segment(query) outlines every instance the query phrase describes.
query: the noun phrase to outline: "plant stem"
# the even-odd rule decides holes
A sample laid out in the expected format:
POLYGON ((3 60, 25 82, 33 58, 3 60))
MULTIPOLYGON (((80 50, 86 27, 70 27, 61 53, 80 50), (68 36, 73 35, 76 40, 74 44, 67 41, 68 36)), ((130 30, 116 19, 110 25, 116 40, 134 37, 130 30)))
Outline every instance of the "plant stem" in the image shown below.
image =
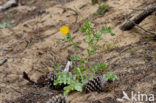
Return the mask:
POLYGON ((73 45, 78 55, 80 55, 81 59, 84 59, 81 53, 80 54, 80 50, 77 48, 78 47, 74 45, 77 44, 72 41, 72 45, 73 45))

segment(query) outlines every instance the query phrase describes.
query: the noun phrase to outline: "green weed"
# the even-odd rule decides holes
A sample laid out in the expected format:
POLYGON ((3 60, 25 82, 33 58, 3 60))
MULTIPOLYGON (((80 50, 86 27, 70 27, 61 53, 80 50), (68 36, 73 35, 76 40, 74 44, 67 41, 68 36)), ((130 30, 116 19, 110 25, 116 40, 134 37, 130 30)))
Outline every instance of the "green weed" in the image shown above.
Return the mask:
POLYGON ((91 1, 93 5, 99 3, 100 1, 105 2, 108 0, 91 0, 91 1))
POLYGON ((114 44, 107 42, 106 42, 104 46, 104 51, 111 51, 116 48, 118 47, 114 44))
POLYGON ((94 15, 96 16, 99 15, 103 15, 107 12, 108 12, 110 8, 109 5, 105 4, 104 4, 100 6, 99 5, 98 9, 94 15))
POLYGON ((96 0, 91 0, 91 1, 93 5, 98 3, 100 1, 96 0))
POLYGON ((3 29, 7 27, 12 27, 12 26, 11 22, 7 21, 9 22, 4 22, 1 24, 0 25, 0 29, 3 29))
MULTIPOLYGON (((74 61, 76 61, 80 63, 81 64, 76 67, 74 67, 74 69, 70 72, 66 72, 62 71, 57 74, 57 79, 54 84, 56 85, 63 84, 67 84, 66 88, 65 86, 64 89, 64 95, 68 95, 70 92, 75 90, 78 91, 82 92, 83 85, 90 79, 94 77, 98 71, 105 70, 107 69, 107 66, 105 64, 101 63, 96 64, 92 65, 89 65, 90 56, 96 53, 96 52, 100 47, 98 43, 103 39, 102 36, 103 35, 111 34, 112 36, 115 35, 111 30, 111 29, 106 27, 102 27, 99 32, 94 32, 93 26, 92 25, 92 21, 87 21, 89 20, 84 19, 84 26, 83 26, 80 31, 87 37, 82 41, 87 44, 87 48, 84 50, 87 52, 87 56, 85 58, 82 54, 81 50, 79 50, 78 45, 78 44, 74 42, 72 36, 69 32, 69 27, 65 26, 61 28, 60 29, 61 33, 66 36, 64 37, 66 38, 62 39, 64 41, 72 44, 75 50, 75 54, 77 55, 71 56, 71 60, 74 61)), ((108 79, 106 80, 116 80, 116 75, 112 73, 110 73, 103 76, 106 78, 108 79)), ((57 67, 57 71, 59 67, 59 65, 58 64, 57 67)))
POLYGON ((137 53, 137 51, 135 50, 131 50, 130 54, 132 55, 136 55, 137 53))
POLYGON ((104 79, 105 77, 107 81, 109 80, 110 81, 114 81, 118 79, 116 75, 112 72, 108 72, 107 74, 103 75, 104 79))

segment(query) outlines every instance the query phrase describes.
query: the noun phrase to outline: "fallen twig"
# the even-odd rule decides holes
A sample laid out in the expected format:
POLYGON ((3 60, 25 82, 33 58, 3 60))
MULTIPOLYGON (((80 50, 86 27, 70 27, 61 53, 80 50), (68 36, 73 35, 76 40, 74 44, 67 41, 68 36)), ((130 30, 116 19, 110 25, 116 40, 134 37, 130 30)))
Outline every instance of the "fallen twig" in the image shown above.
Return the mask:
POLYGON ((7 63, 7 58, 4 58, 4 59, 0 61, 0 66, 2 66, 6 61, 7 63))
POLYGON ((63 11, 62 13, 64 13, 69 10, 70 11, 72 11, 76 14, 72 14, 75 16, 75 22, 73 23, 77 23, 79 13, 75 10, 71 8, 69 8, 59 7, 64 10, 63 11))
POLYGON ((13 87, 11 87, 11 89, 20 94, 24 94, 22 92, 13 87))
POLYGON ((18 0, 10 0, 8 1, 1 6, 0 7, 0 11, 3 11, 11 7, 19 5, 18 4, 18 0))
MULTIPOLYGON (((149 30, 146 30, 137 24, 135 23, 133 24, 147 33, 151 34, 152 35, 156 36, 156 33, 148 31, 149 30)), ((131 20, 127 18, 127 20, 130 22, 134 22, 132 21, 131 20)))
POLYGON ((124 31, 132 29, 136 24, 140 24, 144 19, 150 15, 155 11, 156 11, 156 5, 154 5, 150 7, 145 10, 132 20, 131 20, 127 22, 123 25, 122 25, 120 29, 124 31))
MULTIPOLYGON (((25 95, 25 92, 24 93, 19 90, 15 89, 17 88, 11 87, 11 89, 18 93, 22 95, 25 95)), ((28 92, 28 93, 36 95, 43 95, 41 93, 37 93, 32 91, 30 92, 28 92)), ((47 92, 44 94, 48 94, 49 93, 50 94, 54 94, 49 92, 47 93, 47 92)), ((26 91, 28 90, 24 90, 26 91)))

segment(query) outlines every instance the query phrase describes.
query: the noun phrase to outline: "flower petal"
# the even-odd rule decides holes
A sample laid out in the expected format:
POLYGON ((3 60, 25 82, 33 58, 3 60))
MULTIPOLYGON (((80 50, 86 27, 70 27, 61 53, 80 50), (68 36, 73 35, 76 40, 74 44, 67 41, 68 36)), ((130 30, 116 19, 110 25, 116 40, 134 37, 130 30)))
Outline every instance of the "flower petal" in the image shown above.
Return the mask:
POLYGON ((65 35, 69 33, 69 27, 67 26, 62 26, 64 27, 60 28, 60 32, 65 35))

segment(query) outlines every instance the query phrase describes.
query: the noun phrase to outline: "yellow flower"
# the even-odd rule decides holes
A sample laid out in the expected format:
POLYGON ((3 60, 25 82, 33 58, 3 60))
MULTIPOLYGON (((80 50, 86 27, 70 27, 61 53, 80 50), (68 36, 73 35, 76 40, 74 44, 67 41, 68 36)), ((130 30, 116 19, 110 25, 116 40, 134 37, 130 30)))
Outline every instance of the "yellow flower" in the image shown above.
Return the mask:
POLYGON ((69 32, 69 27, 67 26, 62 26, 64 27, 60 28, 60 32, 65 35, 67 35, 69 32))

